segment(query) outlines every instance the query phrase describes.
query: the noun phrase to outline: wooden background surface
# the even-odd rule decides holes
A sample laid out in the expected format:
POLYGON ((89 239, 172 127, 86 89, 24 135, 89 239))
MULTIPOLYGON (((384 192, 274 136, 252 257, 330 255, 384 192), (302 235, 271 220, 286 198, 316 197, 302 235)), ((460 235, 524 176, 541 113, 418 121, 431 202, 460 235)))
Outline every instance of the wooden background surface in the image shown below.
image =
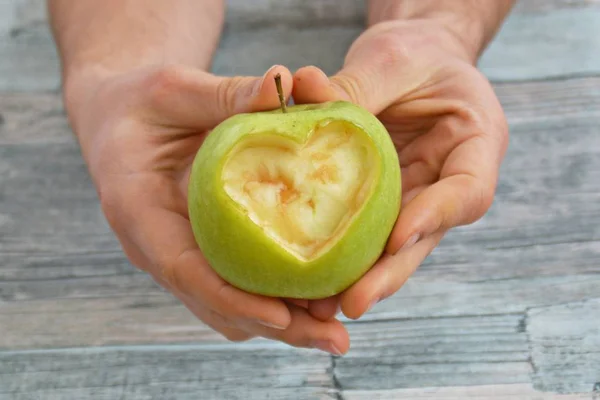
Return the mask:
MULTIPOLYGON (((0 399, 333 399, 360 400, 389 399, 557 399, 600 399, 600 0, 522 0, 481 62, 481 69, 490 77, 505 108, 511 127, 511 142, 494 206, 486 217, 474 225, 453 231, 400 292, 374 309, 361 322, 348 322, 353 349, 342 359, 259 340, 242 344, 230 344, 196 321, 183 307, 128 264, 105 222, 77 146, 70 133, 58 93, 59 79, 55 50, 47 29, 43 0, 0 0, 0 399)), ((219 74, 258 74, 275 62, 294 68, 314 63, 333 73, 341 64, 346 48, 361 30, 364 10, 363 0, 231 0, 226 32, 214 68, 219 74)))

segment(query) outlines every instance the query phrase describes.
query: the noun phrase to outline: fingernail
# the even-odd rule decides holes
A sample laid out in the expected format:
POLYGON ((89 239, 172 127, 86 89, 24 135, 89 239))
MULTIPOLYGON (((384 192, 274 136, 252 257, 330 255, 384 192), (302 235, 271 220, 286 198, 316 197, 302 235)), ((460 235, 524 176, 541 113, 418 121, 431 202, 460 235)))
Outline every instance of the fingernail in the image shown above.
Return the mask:
POLYGON ((364 312, 366 313, 370 312, 372 309, 380 300, 378 297, 377 299, 373 300, 370 304, 366 311, 364 312))
POLYGON ((266 321, 261 320, 257 320, 258 323, 266 327, 280 330, 284 330, 288 327, 280 325, 276 324, 266 321))
POLYGON ((326 73, 319 68, 315 66, 311 66, 317 73, 320 77, 326 81, 329 81, 329 78, 326 73))
POLYGON ((258 80, 254 86, 252 91, 252 95, 254 96, 258 95, 261 91, 263 85, 264 85, 266 78, 273 70, 279 66, 280 65, 273 65, 273 66, 269 68, 262 78, 258 80))
POLYGON ((416 244, 420 238, 420 234, 418 233, 416 233, 411 236, 395 254, 412 246, 416 244))
POLYGON ((342 355, 342 352, 331 342, 327 340, 317 340, 313 342, 313 347, 314 347, 322 351, 329 353, 333 355, 340 356, 342 355))
POLYGON ((336 316, 338 316, 341 312, 341 304, 338 304, 336 308, 335 315, 336 316))

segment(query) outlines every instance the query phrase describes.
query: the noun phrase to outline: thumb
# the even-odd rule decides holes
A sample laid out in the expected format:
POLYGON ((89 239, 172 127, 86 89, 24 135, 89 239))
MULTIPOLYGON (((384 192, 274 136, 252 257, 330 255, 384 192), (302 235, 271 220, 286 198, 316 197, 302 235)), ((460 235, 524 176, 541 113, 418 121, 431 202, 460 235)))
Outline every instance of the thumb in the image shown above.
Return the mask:
POLYGON ((239 113, 262 111, 279 108, 279 101, 274 79, 277 74, 281 75, 283 92, 287 100, 290 96, 292 88, 292 76, 289 70, 282 66, 277 65, 272 67, 261 77, 222 77, 188 67, 170 67, 150 75, 147 87, 149 91, 148 96, 153 117, 170 126, 199 129, 211 129, 227 118, 239 113))
POLYGON ((415 90, 428 78, 427 74, 415 67, 415 62, 410 59, 402 48, 398 36, 383 31, 378 35, 372 35, 356 41, 349 51, 342 69, 329 79, 319 68, 312 66, 301 68, 294 75, 294 88, 293 93, 294 101, 298 103, 319 103, 328 101, 345 100, 361 106, 377 115, 396 101, 415 90))

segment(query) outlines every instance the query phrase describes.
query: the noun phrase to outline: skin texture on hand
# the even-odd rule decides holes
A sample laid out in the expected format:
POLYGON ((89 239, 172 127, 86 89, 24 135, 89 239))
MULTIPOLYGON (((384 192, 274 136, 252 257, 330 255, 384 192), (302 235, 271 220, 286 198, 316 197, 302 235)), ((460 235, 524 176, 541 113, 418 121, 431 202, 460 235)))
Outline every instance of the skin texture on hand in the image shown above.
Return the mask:
POLYGON ((403 205, 400 214, 384 254, 380 261, 356 283, 342 294, 333 298, 310 302, 308 308, 314 316, 327 321, 339 306, 348 318, 359 318, 377 302, 396 293, 449 229, 476 221, 486 212, 492 203, 500 165, 507 147, 508 129, 503 112, 490 84, 471 62, 472 56, 462 43, 442 25, 433 20, 384 21, 371 27, 355 41, 348 53, 342 70, 330 79, 316 67, 301 68, 294 76, 293 98, 300 104, 342 99, 359 104, 378 116, 387 128, 396 146, 402 170, 403 205))
POLYGON ((340 322, 334 319, 323 322, 310 315, 306 309, 280 299, 252 295, 228 285, 210 268, 195 242, 188 218, 187 199, 187 184, 192 161, 207 132, 225 119, 237 113, 278 108, 278 103, 273 78, 279 72, 282 76, 284 93, 289 99, 292 83, 291 73, 285 67, 274 67, 262 77, 221 78, 205 72, 210 63, 222 25, 223 0, 180 0, 173 2, 158 0, 77 0, 50 0, 49 4, 53 30, 62 60, 65 101, 69 117, 100 199, 103 210, 130 261, 149 274, 183 303, 202 321, 230 340, 239 341, 258 336, 281 341, 297 347, 313 347, 336 354, 345 353, 349 346, 348 333, 340 322))
POLYGON ((349 349, 349 336, 343 325, 333 317, 340 307, 349 318, 359 318, 374 302, 395 293, 451 227, 474 221, 486 211, 492 201, 499 165, 506 147, 507 130, 502 111, 487 80, 473 66, 477 48, 460 39, 458 32, 469 32, 475 43, 487 43, 491 25, 502 18, 475 17, 468 29, 449 31, 447 21, 463 21, 459 18, 427 18, 427 12, 440 11, 440 5, 472 4, 450 0, 372 0, 370 10, 371 28, 358 38, 348 53, 343 70, 330 79, 313 66, 299 70, 294 77, 283 67, 274 67, 262 77, 221 78, 206 72, 215 49, 223 19, 222 0, 181 0, 173 3, 160 0, 49 0, 52 24, 62 59, 66 107, 107 218, 132 263, 149 274, 173 294, 201 320, 233 342, 260 336, 300 347, 314 347, 339 355, 349 349), (280 72, 286 99, 293 93, 296 103, 310 103, 341 99, 360 104, 378 116, 388 128, 399 153, 403 173, 403 207, 382 259, 358 282, 338 297, 316 301, 277 299, 244 293, 223 281, 207 264, 193 237, 187 213, 187 186, 191 163, 207 132, 235 113, 274 109, 278 106, 273 77, 280 72), (393 13, 377 13, 377 4, 388 4, 393 13), (393 21, 380 22, 378 14, 393 21))
POLYGON ((368 5, 368 16, 367 20, 369 26, 388 21, 411 20, 435 20, 459 41, 470 56, 471 61, 475 62, 481 53, 489 43, 510 11, 516 0, 378 0, 369 0, 368 5))
POLYGON ((237 113, 272 109, 279 106, 273 77, 278 73, 282 74, 284 90, 288 99, 292 88, 292 75, 286 68, 278 66, 268 71, 263 78, 221 78, 195 69, 184 67, 154 68, 132 71, 104 82, 81 109, 94 110, 79 119, 79 128, 87 133, 87 162, 99 195, 104 213, 120 241, 127 256, 134 265, 150 274, 157 282, 170 291, 201 320, 230 340, 239 341, 258 336, 281 341, 297 347, 317 347, 335 354, 345 352, 349 345, 348 333, 338 320, 321 321, 310 315, 306 309, 287 304, 283 300, 250 294, 235 288, 221 279, 207 263, 196 243, 190 225, 187 206, 187 190, 191 164, 208 131, 223 120, 237 113))

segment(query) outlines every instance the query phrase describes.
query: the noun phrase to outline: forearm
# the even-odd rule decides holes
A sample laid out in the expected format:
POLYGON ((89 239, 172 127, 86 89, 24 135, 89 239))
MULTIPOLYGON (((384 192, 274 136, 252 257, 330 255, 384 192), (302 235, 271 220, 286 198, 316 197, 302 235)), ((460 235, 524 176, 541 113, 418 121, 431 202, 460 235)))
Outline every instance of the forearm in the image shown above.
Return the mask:
POLYGON ((463 43, 474 61, 475 61, 492 39, 517 0, 369 0, 368 17, 369 26, 381 22, 391 20, 437 19, 447 27, 449 31, 463 43))
POLYGON ((63 77, 65 81, 85 79, 121 73, 144 66, 172 64, 183 64, 196 66, 203 69, 209 68, 221 31, 224 13, 224 0, 179 0, 175 1, 153 0, 48 0, 52 28, 63 65, 63 77))

